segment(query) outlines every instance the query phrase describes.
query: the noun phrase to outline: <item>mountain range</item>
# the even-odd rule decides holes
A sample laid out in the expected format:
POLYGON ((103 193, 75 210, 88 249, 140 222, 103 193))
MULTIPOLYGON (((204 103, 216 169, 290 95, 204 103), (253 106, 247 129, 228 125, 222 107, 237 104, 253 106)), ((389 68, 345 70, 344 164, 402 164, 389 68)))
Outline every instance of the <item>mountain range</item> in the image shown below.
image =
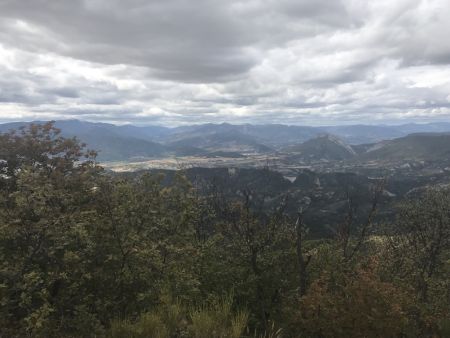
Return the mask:
MULTIPOLYGON (((291 153, 293 157, 303 160, 345 160, 356 158, 367 160, 373 159, 418 157, 426 159, 433 155, 446 156, 450 154, 450 123, 408 124, 394 126, 382 125, 355 125, 320 127, 282 125, 278 124, 256 125, 249 124, 235 125, 226 123, 193 125, 171 128, 160 126, 150 126, 116 125, 104 123, 95 123, 76 120, 55 120, 55 126, 61 130, 63 136, 76 137, 88 145, 88 147, 99 151, 99 161, 124 161, 157 157, 178 156, 215 156, 238 157, 250 154, 265 154, 277 152, 291 153)), ((0 133, 27 125, 27 121, 14 123, 0 124, 0 133)))

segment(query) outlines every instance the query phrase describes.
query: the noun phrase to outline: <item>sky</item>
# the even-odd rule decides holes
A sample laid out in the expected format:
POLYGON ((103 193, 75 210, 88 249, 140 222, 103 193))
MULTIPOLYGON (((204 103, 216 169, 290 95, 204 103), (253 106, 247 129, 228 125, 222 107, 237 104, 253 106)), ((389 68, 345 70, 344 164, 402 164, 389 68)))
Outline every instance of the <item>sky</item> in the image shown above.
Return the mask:
POLYGON ((175 126, 200 123, 277 123, 303 125, 369 124, 450 121, 450 0, 159 0, 0 0, 0 122, 63 119, 77 119, 124 124, 175 126))

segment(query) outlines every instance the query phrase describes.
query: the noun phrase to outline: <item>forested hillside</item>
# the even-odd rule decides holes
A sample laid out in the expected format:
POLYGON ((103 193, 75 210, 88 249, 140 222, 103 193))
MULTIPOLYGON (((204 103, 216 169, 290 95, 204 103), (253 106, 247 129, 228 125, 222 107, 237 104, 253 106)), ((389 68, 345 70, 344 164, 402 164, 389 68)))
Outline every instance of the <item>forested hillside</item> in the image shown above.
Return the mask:
MULTIPOLYGON (((0 337, 330 337, 449 337, 450 331, 450 191, 444 188, 429 189, 413 199, 405 199, 397 206, 395 220, 386 224, 376 223, 379 202, 387 182, 377 181, 364 193, 370 202, 366 212, 356 214, 350 198, 341 219, 327 238, 312 238, 305 214, 313 201, 303 198, 292 213, 289 194, 268 202, 246 183, 232 199, 224 186, 217 184, 202 192, 181 170, 167 183, 162 174, 112 175, 96 163, 96 154, 88 151, 75 139, 63 138, 52 124, 47 123, 0 135, 0 337)), ((301 191, 316 183, 311 174, 293 184, 301 191)), ((332 176, 321 176, 322 182, 332 176)))

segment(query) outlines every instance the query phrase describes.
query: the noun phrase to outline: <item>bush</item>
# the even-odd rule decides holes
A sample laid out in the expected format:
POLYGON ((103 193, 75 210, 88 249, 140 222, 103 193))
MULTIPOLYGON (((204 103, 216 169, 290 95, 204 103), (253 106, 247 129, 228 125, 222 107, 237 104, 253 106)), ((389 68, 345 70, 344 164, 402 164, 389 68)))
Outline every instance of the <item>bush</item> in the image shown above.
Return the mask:
POLYGON ((404 333, 408 325, 408 320, 404 309, 407 305, 407 297, 392 284, 381 281, 373 266, 360 267, 354 272, 349 272, 338 277, 332 277, 326 273, 312 284, 308 294, 301 299, 296 326, 298 330, 307 336, 318 337, 395 337, 404 333))
POLYGON ((180 302, 170 300, 170 298, 166 298, 163 304, 153 311, 143 314, 134 322, 127 319, 112 321, 109 333, 109 337, 114 338, 122 338, 129 337, 136 338, 153 337, 157 338, 174 337, 213 338, 238 338, 242 336, 247 326, 248 314, 244 311, 238 311, 234 314, 232 310, 232 297, 228 296, 218 300, 193 308, 182 306, 180 302))

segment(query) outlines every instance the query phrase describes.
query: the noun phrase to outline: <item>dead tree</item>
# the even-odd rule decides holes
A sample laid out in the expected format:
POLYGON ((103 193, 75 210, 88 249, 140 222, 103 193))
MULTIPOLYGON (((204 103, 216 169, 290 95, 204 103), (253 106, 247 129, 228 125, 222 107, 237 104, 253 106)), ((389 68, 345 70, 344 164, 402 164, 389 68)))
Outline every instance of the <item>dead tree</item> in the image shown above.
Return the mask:
POLYGON ((298 265, 299 281, 299 294, 301 298, 306 294, 307 286, 307 268, 309 264, 311 259, 311 255, 305 255, 303 251, 304 250, 303 246, 304 242, 304 235, 306 234, 306 230, 303 219, 303 209, 301 208, 297 214, 297 219, 295 224, 296 244, 296 252, 298 265))
POLYGON ((348 211, 345 220, 338 227, 336 233, 336 238, 342 249, 342 254, 344 262, 350 262, 361 249, 369 234, 369 233, 373 226, 375 216, 377 212, 380 199, 384 190, 386 179, 382 179, 374 186, 370 209, 364 222, 360 224, 359 231, 353 235, 352 230, 355 226, 355 222, 356 218, 355 214, 356 208, 352 198, 347 191, 347 199, 348 211))

